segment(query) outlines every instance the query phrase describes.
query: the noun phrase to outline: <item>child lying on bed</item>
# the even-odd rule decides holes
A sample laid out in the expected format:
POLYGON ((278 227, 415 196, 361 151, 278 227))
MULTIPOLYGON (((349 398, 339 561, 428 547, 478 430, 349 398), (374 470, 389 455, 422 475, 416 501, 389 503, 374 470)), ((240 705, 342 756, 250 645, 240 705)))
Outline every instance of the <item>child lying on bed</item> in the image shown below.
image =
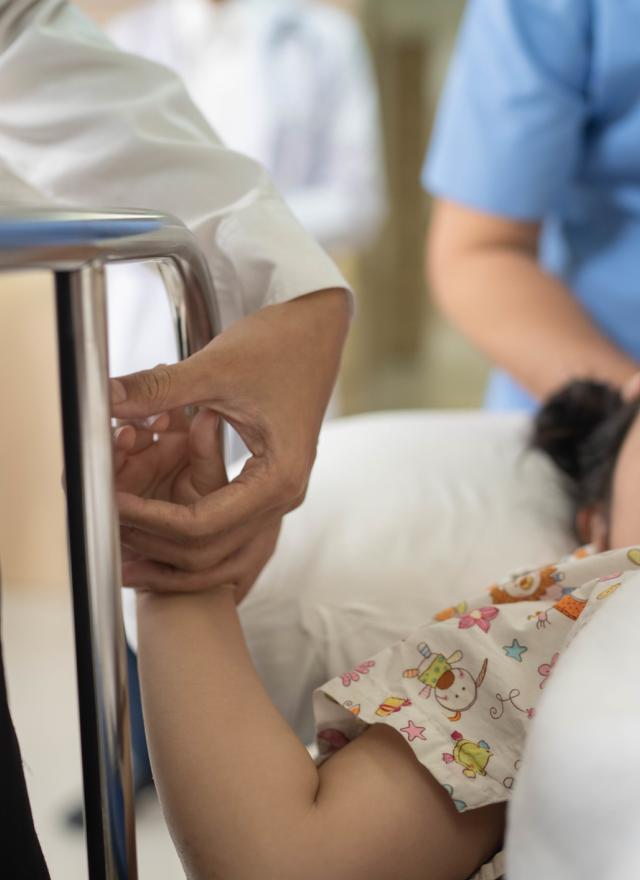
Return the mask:
MULTIPOLYGON (((270 702, 249 657, 237 617, 233 585, 197 594, 138 593, 139 659, 150 750, 160 797, 188 877, 227 880, 361 880, 464 880, 472 875, 489 880, 502 874, 500 851, 506 807, 538 701, 570 641, 616 590, 640 588, 640 508, 636 500, 640 478, 640 423, 637 404, 625 404, 617 393, 596 383, 576 382, 550 400, 536 419, 533 445, 548 452, 566 475, 575 498, 578 537, 590 545, 554 565, 513 575, 478 598, 444 610, 396 644, 326 684, 314 696, 320 758, 316 764, 270 702)), ((117 461, 119 489, 188 503, 225 480, 219 456, 212 465, 211 450, 216 448, 217 419, 201 410, 187 433, 162 436, 156 444, 127 427, 120 435, 117 461), (172 465, 187 442, 191 449, 192 469, 179 470, 172 465)), ((273 649, 287 636, 273 632, 273 649)), ((126 558, 127 528, 122 543, 126 558)))

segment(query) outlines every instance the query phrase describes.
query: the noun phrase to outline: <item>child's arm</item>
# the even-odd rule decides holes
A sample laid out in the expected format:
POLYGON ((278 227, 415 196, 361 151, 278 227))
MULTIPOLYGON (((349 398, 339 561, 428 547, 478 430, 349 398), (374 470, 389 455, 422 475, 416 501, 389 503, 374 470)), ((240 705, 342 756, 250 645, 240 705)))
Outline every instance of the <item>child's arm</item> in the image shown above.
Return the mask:
POLYGON ((144 709, 152 760, 160 797, 188 877, 194 880, 318 880, 333 877, 343 880, 466 878, 499 847, 503 826, 503 810, 500 806, 459 814, 442 788, 418 762, 410 748, 397 733, 381 724, 371 728, 318 768, 267 697, 248 654, 230 589, 201 594, 171 595, 140 594, 138 604, 139 653, 144 709))

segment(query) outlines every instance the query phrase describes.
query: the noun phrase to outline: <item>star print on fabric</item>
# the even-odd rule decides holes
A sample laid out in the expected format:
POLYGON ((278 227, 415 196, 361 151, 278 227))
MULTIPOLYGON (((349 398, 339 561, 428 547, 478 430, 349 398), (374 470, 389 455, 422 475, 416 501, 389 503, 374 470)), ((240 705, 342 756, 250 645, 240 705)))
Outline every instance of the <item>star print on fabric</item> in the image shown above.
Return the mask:
POLYGON ((508 657, 510 657, 518 662, 522 663, 522 654, 528 651, 528 647, 520 645, 517 639, 514 638, 510 646, 503 646, 503 649, 508 657))
POLYGON ((425 727, 415 725, 413 721, 409 720, 407 727, 401 728, 400 731, 406 734, 408 741, 412 742, 416 739, 426 740, 427 738, 423 735, 424 733, 425 727))

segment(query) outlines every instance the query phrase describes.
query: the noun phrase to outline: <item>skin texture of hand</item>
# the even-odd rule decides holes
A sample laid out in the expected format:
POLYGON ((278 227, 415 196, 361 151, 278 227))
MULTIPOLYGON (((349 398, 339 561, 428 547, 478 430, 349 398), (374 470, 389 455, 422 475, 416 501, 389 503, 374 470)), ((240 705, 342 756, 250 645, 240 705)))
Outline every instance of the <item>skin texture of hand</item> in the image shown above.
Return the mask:
POLYGON ((126 426, 118 428, 115 434, 115 456, 116 490, 147 498, 154 498, 184 505, 195 503, 203 496, 227 484, 227 479, 218 436, 219 418, 208 410, 200 410, 193 419, 189 419, 183 409, 167 413, 162 433, 126 426))
MULTIPOLYGON (((127 560, 123 576, 129 586, 162 591, 196 591, 233 582, 240 596, 247 592, 274 550, 283 515, 302 503, 315 457, 318 434, 335 380, 349 323, 349 306, 346 291, 334 290, 310 294, 283 304, 267 307, 237 322, 187 361, 112 380, 112 412, 118 420, 137 420, 190 405, 209 409, 233 425, 252 453, 241 474, 233 481, 192 497, 183 493, 185 483, 174 482, 168 494, 166 480, 153 478, 151 485, 118 491, 118 502, 127 560)), ((176 438, 152 455, 172 458, 176 473, 191 468, 189 446, 184 437, 179 443, 176 438)))
MULTIPOLYGON (((228 482, 221 449, 220 418, 208 409, 201 409, 193 419, 188 419, 183 410, 176 410, 166 415, 161 434, 125 425, 116 431, 114 446, 117 491, 188 507, 196 504, 209 494, 225 486, 228 482)), ((135 550, 130 547, 131 528, 120 526, 123 566, 123 582, 128 585, 131 581, 130 574, 143 559, 139 546, 144 537, 134 535, 135 550)), ((245 596, 253 582, 239 579, 232 567, 220 566, 216 575, 219 585, 232 586, 238 603, 245 596)), ((184 589, 182 582, 177 582, 172 591, 184 589)), ((185 567, 189 566, 189 560, 185 557, 185 567)), ((167 552, 175 552, 170 546, 167 552)))

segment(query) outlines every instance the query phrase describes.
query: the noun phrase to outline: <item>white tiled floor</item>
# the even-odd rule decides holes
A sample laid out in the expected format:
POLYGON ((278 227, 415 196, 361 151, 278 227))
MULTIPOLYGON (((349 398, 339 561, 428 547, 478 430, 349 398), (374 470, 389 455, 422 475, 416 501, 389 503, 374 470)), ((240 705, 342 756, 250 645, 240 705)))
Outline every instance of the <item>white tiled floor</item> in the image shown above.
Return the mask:
MULTIPOLYGON (((22 748, 25 770, 38 830, 53 880, 84 880, 87 876, 83 833, 66 830, 63 823, 63 814, 78 798, 81 788, 80 756, 76 701, 71 612, 65 595, 58 591, 26 592, 4 587, 2 598, 2 626, 5 658, 12 713, 22 748)), ((155 797, 149 797, 139 806, 137 826, 138 857, 140 880, 181 880, 184 875, 170 840, 155 797)))

